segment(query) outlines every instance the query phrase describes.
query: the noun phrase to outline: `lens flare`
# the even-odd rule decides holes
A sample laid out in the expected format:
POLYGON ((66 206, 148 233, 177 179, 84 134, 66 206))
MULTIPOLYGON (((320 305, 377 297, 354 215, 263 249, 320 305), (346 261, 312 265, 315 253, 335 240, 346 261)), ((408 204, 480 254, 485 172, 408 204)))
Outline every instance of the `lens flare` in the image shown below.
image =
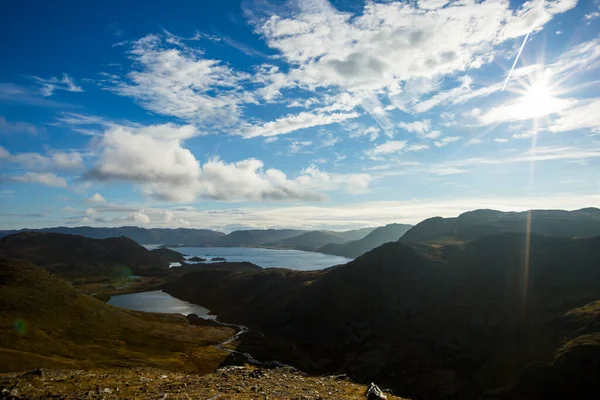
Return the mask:
POLYGON ((27 331, 27 326, 26 321, 20 318, 17 318, 14 322, 14 327, 16 331, 19 335, 25 335, 27 331))

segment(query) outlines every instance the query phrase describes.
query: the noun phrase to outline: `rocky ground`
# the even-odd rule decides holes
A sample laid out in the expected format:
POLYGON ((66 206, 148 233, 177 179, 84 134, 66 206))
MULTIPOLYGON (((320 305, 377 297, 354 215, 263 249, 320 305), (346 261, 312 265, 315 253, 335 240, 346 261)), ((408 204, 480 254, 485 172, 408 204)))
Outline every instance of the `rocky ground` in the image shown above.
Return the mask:
MULTIPOLYGON (((306 400, 329 399, 366 399, 367 386, 357 384, 339 376, 312 377, 290 368, 263 369, 247 365, 223 367, 211 374, 199 375, 169 372, 147 368, 124 369, 108 371, 48 370, 36 370, 25 373, 0 375, 0 399, 170 399, 283 399, 306 400)), ((400 398, 387 393, 383 395, 391 400, 400 398)))

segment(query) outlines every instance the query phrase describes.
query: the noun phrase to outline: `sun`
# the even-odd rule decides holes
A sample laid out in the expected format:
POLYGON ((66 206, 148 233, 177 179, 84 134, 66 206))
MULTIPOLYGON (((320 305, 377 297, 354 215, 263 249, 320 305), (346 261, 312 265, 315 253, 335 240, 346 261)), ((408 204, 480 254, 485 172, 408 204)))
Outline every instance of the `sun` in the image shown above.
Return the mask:
POLYGON ((534 75, 525 81, 520 83, 519 88, 515 92, 520 95, 513 104, 511 108, 515 119, 522 120, 536 120, 550 116, 572 106, 572 100, 558 97, 559 93, 556 85, 552 84, 550 75, 542 72, 534 75))

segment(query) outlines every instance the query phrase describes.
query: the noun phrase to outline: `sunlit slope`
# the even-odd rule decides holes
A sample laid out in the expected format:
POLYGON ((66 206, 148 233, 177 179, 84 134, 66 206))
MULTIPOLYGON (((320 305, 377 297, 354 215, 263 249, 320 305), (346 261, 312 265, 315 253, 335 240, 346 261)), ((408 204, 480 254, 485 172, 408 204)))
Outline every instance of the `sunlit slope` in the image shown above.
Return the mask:
POLYGON ((71 285, 48 272, 31 264, 21 261, 1 259, 0 264, 0 372, 17 371, 43 367, 64 368, 101 368, 147 366, 176 370, 210 372, 227 356, 211 346, 233 334, 230 328, 192 327, 182 315, 135 312, 108 305, 81 293, 71 285))

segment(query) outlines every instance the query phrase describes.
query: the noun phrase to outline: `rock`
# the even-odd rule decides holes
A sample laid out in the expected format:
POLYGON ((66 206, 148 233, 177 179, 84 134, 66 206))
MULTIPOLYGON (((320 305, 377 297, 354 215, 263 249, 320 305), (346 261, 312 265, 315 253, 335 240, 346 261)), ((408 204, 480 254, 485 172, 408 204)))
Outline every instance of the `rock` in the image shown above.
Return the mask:
POLYGON ((21 375, 22 377, 41 376, 43 375, 43 371, 40 369, 34 369, 24 373, 21 375))
POLYGON ((387 397, 379 387, 373 383, 371 383, 368 387, 366 392, 365 395, 366 399, 371 400, 385 400, 388 398, 387 397))
POLYGON ((226 261, 226 259, 222 257, 215 257, 211 258, 211 261, 226 261))
POLYGON ((112 389, 108 388, 104 388, 103 393, 111 394, 113 391, 112 389))
POLYGON ((206 260, 206 259, 196 256, 189 258, 188 261, 201 262, 207 261, 206 260))

